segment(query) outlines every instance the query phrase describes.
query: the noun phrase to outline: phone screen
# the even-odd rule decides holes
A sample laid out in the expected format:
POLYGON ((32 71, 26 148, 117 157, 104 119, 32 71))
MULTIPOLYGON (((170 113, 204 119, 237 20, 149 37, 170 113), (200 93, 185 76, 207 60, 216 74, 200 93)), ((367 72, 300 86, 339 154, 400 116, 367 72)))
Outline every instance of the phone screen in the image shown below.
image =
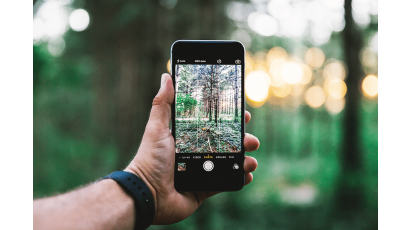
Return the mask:
POLYGON ((175 68, 176 78, 175 97, 175 145, 176 153, 240 153, 242 145, 241 132, 241 93, 242 89, 241 84, 241 65, 229 65, 177 64, 175 68))
POLYGON ((243 93, 244 55, 243 46, 236 43, 213 42, 212 43, 188 41, 181 43, 172 49, 172 63, 175 94, 173 109, 173 133, 175 141, 175 188, 182 191, 204 191, 237 190, 242 187, 244 178, 243 165, 244 151, 243 147, 244 127, 244 110, 243 93))

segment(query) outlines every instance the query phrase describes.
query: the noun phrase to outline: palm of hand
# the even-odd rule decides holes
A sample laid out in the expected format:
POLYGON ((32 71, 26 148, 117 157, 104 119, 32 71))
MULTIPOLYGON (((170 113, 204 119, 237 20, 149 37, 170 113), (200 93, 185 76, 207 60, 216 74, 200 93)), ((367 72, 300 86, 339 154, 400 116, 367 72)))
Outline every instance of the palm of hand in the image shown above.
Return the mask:
POLYGON ((153 225, 154 224, 168 224, 180 221, 191 215, 199 206, 202 201, 197 198, 203 197, 203 194, 185 193, 178 193, 174 187, 174 160, 175 152, 174 139, 168 130, 164 129, 162 130, 154 130, 149 135, 145 134, 137 155, 129 167, 142 178, 145 178, 146 182, 156 192, 152 194, 155 198, 156 213, 153 225), (156 140, 152 139, 153 136, 156 140))

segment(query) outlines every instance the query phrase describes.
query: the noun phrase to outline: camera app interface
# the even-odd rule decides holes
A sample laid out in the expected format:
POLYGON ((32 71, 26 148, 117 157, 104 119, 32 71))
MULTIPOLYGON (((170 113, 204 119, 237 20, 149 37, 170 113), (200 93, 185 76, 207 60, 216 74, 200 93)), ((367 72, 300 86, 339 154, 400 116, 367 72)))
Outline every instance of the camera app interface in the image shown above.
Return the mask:
MULTIPOLYGON (((181 63, 175 65, 175 141, 176 153, 240 153, 242 144, 241 135, 241 97, 242 93, 241 82, 241 65, 231 64, 227 65, 217 64, 185 64, 181 63)), ((186 170, 183 166, 180 170, 186 170)))

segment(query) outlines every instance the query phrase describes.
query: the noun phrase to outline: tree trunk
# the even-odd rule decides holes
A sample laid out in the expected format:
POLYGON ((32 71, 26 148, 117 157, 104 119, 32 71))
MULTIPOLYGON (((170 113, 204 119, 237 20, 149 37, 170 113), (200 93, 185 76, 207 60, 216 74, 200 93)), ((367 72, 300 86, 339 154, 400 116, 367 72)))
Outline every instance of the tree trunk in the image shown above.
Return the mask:
POLYGON ((356 211, 363 207, 363 186, 361 182, 360 173, 362 169, 362 154, 359 148, 359 109, 361 96, 359 90, 360 81, 364 75, 359 56, 359 54, 363 46, 363 41, 361 33, 355 26, 352 15, 352 0, 345 0, 345 18, 346 24, 343 32, 345 59, 348 70, 348 74, 346 80, 347 89, 346 98, 346 103, 344 119, 343 151, 341 154, 341 172, 338 193, 338 206, 340 211, 345 213, 348 212, 356 211))

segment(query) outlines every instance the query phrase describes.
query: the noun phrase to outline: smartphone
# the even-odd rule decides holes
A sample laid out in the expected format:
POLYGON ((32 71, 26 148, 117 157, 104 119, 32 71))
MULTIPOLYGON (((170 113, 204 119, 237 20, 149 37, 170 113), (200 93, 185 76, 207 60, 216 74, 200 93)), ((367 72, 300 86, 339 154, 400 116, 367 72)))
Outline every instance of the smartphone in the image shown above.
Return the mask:
POLYGON ((238 191, 244 186, 245 179, 243 166, 245 154, 243 143, 244 137, 244 113, 245 109, 244 96, 244 84, 245 50, 243 44, 237 41, 199 40, 178 40, 171 47, 171 71, 175 92, 174 102, 172 106, 172 132, 175 142, 175 161, 174 184, 177 191, 238 191))

